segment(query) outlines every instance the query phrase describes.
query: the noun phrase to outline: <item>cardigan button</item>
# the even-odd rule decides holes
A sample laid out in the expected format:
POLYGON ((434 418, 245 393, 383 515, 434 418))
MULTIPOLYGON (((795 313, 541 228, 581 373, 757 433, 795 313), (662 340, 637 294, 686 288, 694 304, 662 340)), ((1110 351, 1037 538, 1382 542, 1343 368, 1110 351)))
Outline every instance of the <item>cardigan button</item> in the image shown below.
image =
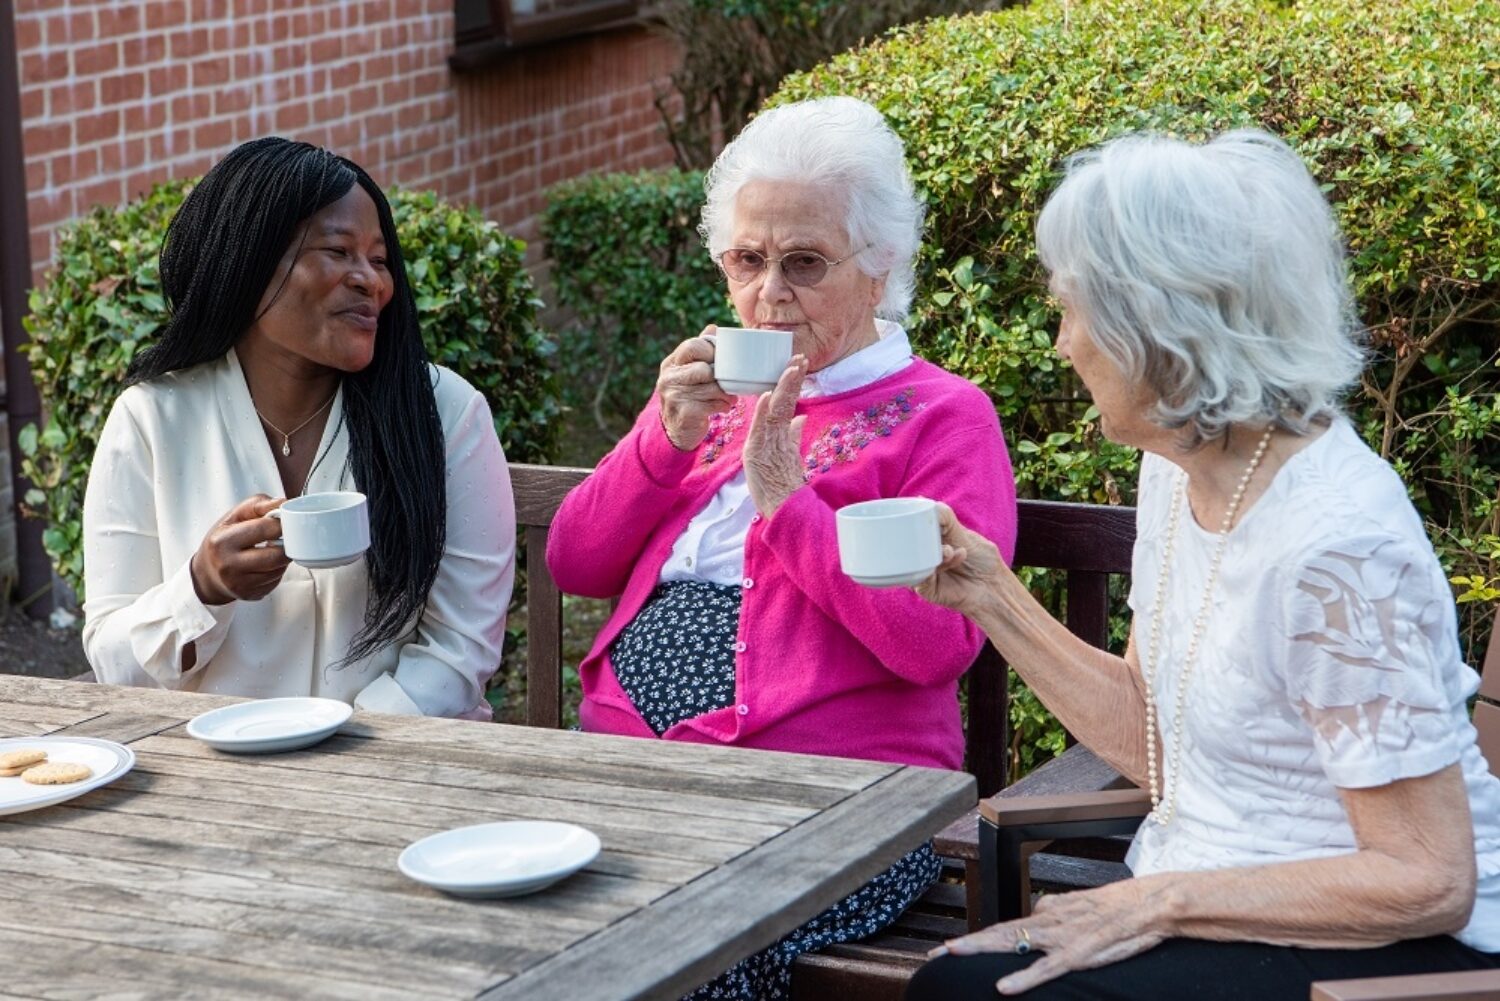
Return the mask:
POLYGON ((753 578, 747 577, 743 579, 742 585, 744 589, 749 589, 753 587, 754 583, 753 578))
POLYGON ((744 716, 748 715, 749 711, 748 705, 744 704, 740 704, 737 708, 738 715, 744 716))
POLYGON ((753 515, 751 519, 751 523, 759 523, 762 519, 762 515, 758 514, 753 515))
POLYGON ((736 643, 735 648, 736 652, 742 653, 746 651, 747 647, 746 643, 742 641, 736 643))

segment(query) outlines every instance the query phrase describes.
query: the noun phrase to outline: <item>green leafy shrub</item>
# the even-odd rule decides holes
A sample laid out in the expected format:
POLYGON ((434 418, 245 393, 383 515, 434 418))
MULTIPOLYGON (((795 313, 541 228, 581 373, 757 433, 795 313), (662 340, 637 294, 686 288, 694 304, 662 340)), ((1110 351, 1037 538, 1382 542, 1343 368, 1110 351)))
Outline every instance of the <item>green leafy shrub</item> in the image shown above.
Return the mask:
POLYGON ((672 347, 712 322, 733 322, 722 279, 695 231, 703 199, 703 173, 674 170, 588 177, 563 183, 548 192, 542 227, 558 302, 576 317, 559 336, 558 364, 563 401, 575 413, 564 460, 590 465, 628 428, 654 388, 659 363, 672 347))
MULTIPOLYGON (((98 208, 68 228, 60 240, 55 268, 44 285, 30 295, 28 358, 47 413, 44 427, 29 426, 20 432, 22 469, 35 485, 24 500, 29 510, 48 519, 44 542, 60 576, 82 595, 81 503, 97 439, 135 352, 152 338, 168 317, 158 273, 158 257, 167 225, 192 185, 179 182, 158 186, 151 194, 119 208, 98 208)), ((523 246, 471 209, 462 210, 440 202, 431 193, 395 192, 390 199, 419 312, 424 340, 433 359, 464 376, 488 397, 506 456, 515 461, 541 461, 549 456, 555 437, 558 406, 549 355, 552 347, 535 324, 536 300, 522 262, 523 246)))
POLYGON ((1199 139, 1232 127, 1259 125, 1286 137, 1324 184, 1349 241, 1358 300, 1376 353, 1349 405, 1367 438, 1404 476, 1446 567, 1469 598, 1464 627, 1475 666, 1494 601, 1482 597, 1500 570, 1500 405, 1496 329, 1500 322, 1500 163, 1494 152, 1500 117, 1485 96, 1500 86, 1500 5, 1490 0, 1407 0, 1372 6, 1355 0, 1279 3, 1246 0, 1105 0, 1053 3, 927 23, 789 80, 772 103, 850 93, 878 106, 905 140, 913 173, 930 206, 915 337, 925 355, 987 388, 1010 434, 1023 490, 1034 495, 1107 502, 1132 499, 1135 463, 1133 453, 1100 442, 1095 415, 1069 370, 1050 351, 1056 328, 1032 245, 1035 220, 1067 154, 1128 131, 1148 129, 1199 139))
MULTIPOLYGON (((1101 439, 1096 414, 1071 371, 1051 350, 1058 320, 1048 301, 1032 243, 1036 217, 1068 154, 1127 131, 1150 129, 1198 139, 1235 126, 1260 125, 1288 139, 1324 184, 1348 238, 1361 316, 1370 327, 1373 357, 1348 406, 1356 425, 1404 477, 1457 591, 1470 660, 1476 665, 1500 596, 1500 162, 1495 152, 1500 120, 1491 96, 1500 84, 1500 4, 1492 0, 1257 2, 1253 0, 1042 0, 1027 7, 915 25, 785 82, 773 104, 832 94, 853 94, 879 107, 906 143, 910 167, 929 207, 912 331, 919 353, 983 386, 1003 419, 1023 496, 1111 503, 1132 502, 1138 457, 1101 439)), ((1041 759, 1059 735, 1022 694, 1012 717, 1022 745, 1045 753, 1017 754, 1017 765, 1041 759)), ((1055 609, 1060 600, 1055 582, 1040 574, 1032 585, 1055 609)), ((683 209, 685 242, 702 197, 683 209)))

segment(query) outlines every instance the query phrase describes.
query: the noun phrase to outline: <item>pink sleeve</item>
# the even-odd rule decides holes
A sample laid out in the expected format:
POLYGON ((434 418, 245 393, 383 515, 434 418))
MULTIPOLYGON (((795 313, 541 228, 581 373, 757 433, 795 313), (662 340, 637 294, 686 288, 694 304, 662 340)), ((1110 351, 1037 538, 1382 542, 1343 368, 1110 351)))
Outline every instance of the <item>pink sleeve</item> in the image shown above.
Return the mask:
POLYGON ((549 533, 546 562, 561 591, 591 597, 615 597, 622 593, 651 536, 677 500, 681 482, 693 466, 697 452, 681 452, 670 443, 660 425, 658 401, 654 396, 629 432, 582 483, 568 494, 554 519, 549 533))
MULTIPOLYGON (((964 674, 986 639, 980 629, 956 612, 929 603, 907 588, 870 588, 855 582, 840 570, 834 511, 810 485, 795 492, 767 524, 763 539, 810 601, 864 644, 889 671, 910 682, 927 685, 949 682, 964 674)), ((1017 519, 1013 476, 1004 443, 997 426, 968 431, 930 442, 914 460, 897 496, 924 496, 948 503, 966 526, 995 542, 1008 563, 1013 559, 1017 519)))

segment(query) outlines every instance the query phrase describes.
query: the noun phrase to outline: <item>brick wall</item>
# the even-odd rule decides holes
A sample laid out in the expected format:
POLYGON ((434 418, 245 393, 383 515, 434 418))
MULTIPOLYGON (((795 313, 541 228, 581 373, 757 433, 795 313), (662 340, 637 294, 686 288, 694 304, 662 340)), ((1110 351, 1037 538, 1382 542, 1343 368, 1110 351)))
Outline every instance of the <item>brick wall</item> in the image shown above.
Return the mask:
POLYGON ((115 204, 144 192, 156 181, 200 174, 237 143, 276 133, 326 146, 362 164, 381 184, 434 189, 446 199, 474 204, 509 231, 534 243, 543 189, 558 180, 592 171, 627 170, 669 164, 672 158, 651 103, 676 61, 671 43, 640 28, 627 28, 514 52, 488 68, 455 75, 445 61, 453 49, 453 0, 141 0, 129 3, 74 0, 17 0, 15 12, 32 260, 38 281, 51 258, 59 225, 98 204, 115 204))

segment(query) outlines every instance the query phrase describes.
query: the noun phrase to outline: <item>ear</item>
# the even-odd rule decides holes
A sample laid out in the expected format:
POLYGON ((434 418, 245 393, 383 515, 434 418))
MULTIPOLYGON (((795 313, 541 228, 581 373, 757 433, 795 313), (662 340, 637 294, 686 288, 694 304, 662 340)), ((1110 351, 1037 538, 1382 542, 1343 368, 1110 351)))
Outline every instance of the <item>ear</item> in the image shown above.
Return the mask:
POLYGON ((883 298, 886 285, 886 277, 881 277, 871 280, 869 301, 872 308, 877 307, 883 298))

